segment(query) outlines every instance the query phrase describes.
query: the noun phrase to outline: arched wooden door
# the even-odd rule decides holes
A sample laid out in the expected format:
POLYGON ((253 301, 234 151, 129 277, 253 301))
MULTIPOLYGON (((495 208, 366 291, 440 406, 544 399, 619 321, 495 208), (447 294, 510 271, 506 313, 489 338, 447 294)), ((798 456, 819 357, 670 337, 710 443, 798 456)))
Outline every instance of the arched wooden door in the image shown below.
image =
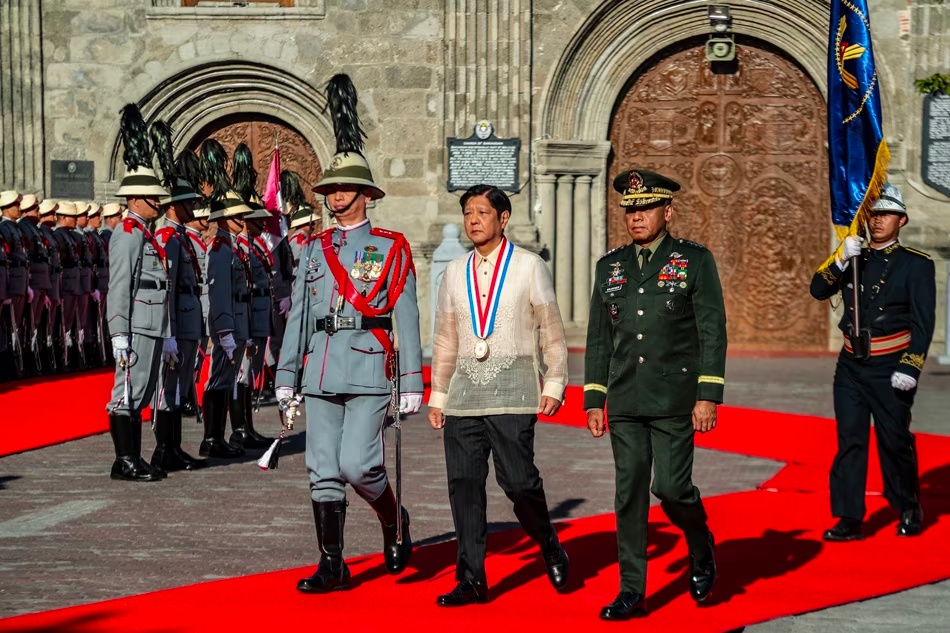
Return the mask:
MULTIPOLYGON (((724 289, 730 350, 789 352, 827 350, 828 328, 827 304, 813 300, 807 292, 811 276, 826 254, 830 240, 825 104, 816 87, 797 66, 778 53, 739 42, 737 72, 715 75, 701 45, 677 50, 647 66, 634 81, 615 112, 610 137, 614 152, 610 167, 610 181, 623 170, 639 167, 660 172, 677 180, 683 186, 674 203, 673 234, 705 244, 715 255, 724 289)), ((619 205, 619 193, 609 192, 608 237, 611 248, 629 242, 619 205)))
POLYGON ((206 138, 214 138, 219 141, 231 157, 236 147, 242 142, 248 145, 254 158, 255 169, 258 173, 258 189, 262 194, 276 143, 280 146, 281 168, 296 171, 301 176, 301 185, 310 203, 315 203, 311 189, 321 176, 322 168, 311 144, 295 129, 276 119, 260 115, 235 114, 224 117, 207 126, 189 142, 190 149, 197 149, 206 138))

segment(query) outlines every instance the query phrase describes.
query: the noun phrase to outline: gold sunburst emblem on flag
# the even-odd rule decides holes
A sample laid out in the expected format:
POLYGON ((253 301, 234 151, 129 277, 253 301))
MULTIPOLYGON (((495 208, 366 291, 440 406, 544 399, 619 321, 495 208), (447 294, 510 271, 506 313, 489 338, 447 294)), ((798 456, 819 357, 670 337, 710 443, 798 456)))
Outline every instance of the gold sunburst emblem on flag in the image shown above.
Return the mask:
POLYGON ((850 44, 843 39, 847 26, 846 18, 842 17, 840 21, 837 36, 837 50, 836 54, 837 66, 840 75, 844 83, 850 88, 856 90, 858 89, 858 82, 855 75, 846 70, 844 66, 844 62, 860 59, 866 51, 865 47, 858 44, 850 44))

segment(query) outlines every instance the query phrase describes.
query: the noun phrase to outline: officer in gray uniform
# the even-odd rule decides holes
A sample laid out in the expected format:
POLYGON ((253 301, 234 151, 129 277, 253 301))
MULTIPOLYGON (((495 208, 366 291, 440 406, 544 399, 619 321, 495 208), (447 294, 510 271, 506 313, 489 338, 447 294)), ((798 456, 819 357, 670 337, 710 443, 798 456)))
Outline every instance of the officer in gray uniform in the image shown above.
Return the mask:
POLYGON ((203 397, 204 438, 199 449, 200 456, 235 458, 245 455, 242 448, 234 447, 224 440, 224 435, 230 402, 237 397, 241 369, 247 341, 250 337, 250 264, 245 253, 237 245, 238 234, 243 230, 243 217, 253 212, 235 191, 231 190, 212 199, 209 220, 217 223, 218 229, 207 256, 207 275, 209 287, 209 310, 207 320, 209 335, 214 343, 209 377, 203 397))
POLYGON ((191 240, 186 236, 184 224, 192 219, 192 205, 200 197, 188 182, 177 178, 171 185, 171 196, 162 199, 165 215, 164 225, 156 234, 157 241, 164 250, 166 267, 168 274, 168 289, 171 335, 177 353, 175 358, 163 364, 163 385, 155 425, 156 447, 151 460, 152 465, 167 471, 196 470, 207 466, 207 461, 195 459, 181 448, 182 434, 181 404, 193 399, 195 359, 199 340, 203 332, 203 319, 200 301, 200 281, 203 275, 191 240))
POLYGON ((128 170, 116 195, 127 198, 128 214, 110 240, 110 286, 108 294, 107 314, 116 369, 111 399, 107 407, 116 456, 111 475, 114 480, 155 481, 165 478, 166 473, 141 459, 141 412, 150 402, 159 382, 159 368, 162 358, 169 359, 170 320, 168 307, 167 278, 162 251, 149 225, 161 214, 160 199, 169 195, 155 174, 144 121, 136 105, 130 104, 123 108, 120 129, 125 150, 123 159, 128 170))
POLYGON ((300 207, 291 217, 290 230, 286 240, 292 253, 294 269, 297 269, 303 251, 308 244, 313 230, 316 224, 319 220, 318 216, 310 205, 300 207))
MULTIPOLYGON (((193 248, 202 276, 199 281, 200 291, 200 302, 202 314, 202 332, 198 345, 194 366, 194 384, 198 383, 207 352, 209 340, 207 326, 207 317, 209 313, 207 274, 207 252, 208 246, 204 239, 204 232, 208 230, 208 218, 211 209, 202 201, 200 206, 193 210, 194 219, 186 224, 186 234, 193 248)), ((193 386, 191 391, 192 395, 191 400, 182 400, 182 415, 195 416, 199 405, 197 399, 197 389, 193 386)))
MULTIPOLYGON (((362 142, 350 145, 346 139, 360 139, 359 134, 342 134, 337 127, 338 150, 314 191, 324 196, 339 225, 318 235, 302 255, 276 378, 278 401, 288 402, 298 385, 306 399, 306 462, 309 473, 311 500, 321 557, 316 573, 298 582, 298 591, 321 594, 347 585, 351 575, 343 559, 343 535, 345 520, 347 482, 376 512, 383 530, 385 566, 391 574, 403 571, 412 551, 408 512, 398 506, 384 466, 383 429, 394 391, 391 379, 399 378, 399 412, 414 413, 420 408, 423 384, 415 274, 408 243, 400 233, 372 228, 366 216, 366 203, 383 197, 361 152, 362 142), (398 367, 394 367, 393 335, 399 343, 398 367), (403 540, 396 540, 400 521, 403 540), (303 355, 310 355, 304 368, 303 355)), ((358 131, 359 121, 346 120, 347 113, 356 113, 356 101, 345 103, 356 91, 346 74, 332 77, 327 88, 334 123, 358 131)))
POLYGON ((79 293, 79 252, 73 237, 78 211, 73 202, 60 201, 55 209, 56 226, 53 232, 60 256, 62 268, 60 289, 61 295, 61 305, 58 322, 60 343, 62 347, 63 370, 68 369, 69 362, 68 353, 74 342, 72 329, 75 324, 77 308, 77 297, 79 293))
MULTIPOLYGON (((9 249, 7 256, 8 265, 7 288, 7 297, 12 301, 4 311, 3 319, 8 321, 12 319, 20 333, 22 346, 22 330, 24 309, 32 294, 29 284, 30 261, 29 250, 22 231, 17 222, 20 217, 20 206, 21 196, 15 191, 0 192, 0 232, 9 249)), ((8 329, 6 335, 10 336, 8 329)))
POLYGON ((50 248, 45 237, 39 227, 39 204, 35 195, 24 195, 20 204, 21 216, 17 223, 22 233, 29 252, 30 265, 30 285, 34 295, 30 298, 29 331, 25 331, 25 350, 41 364, 34 368, 39 374, 43 373, 40 348, 45 344, 45 336, 40 336, 44 315, 50 303, 48 296, 51 287, 50 248))
POLYGON ((265 221, 271 216, 256 199, 248 203, 254 212, 244 217, 245 231, 237 237, 237 245, 248 259, 251 273, 250 282, 251 295, 250 334, 247 351, 242 361, 241 376, 237 388, 237 397, 231 402, 231 416, 232 434, 229 440, 232 446, 244 448, 268 448, 274 438, 264 437, 255 430, 253 424, 253 403, 259 381, 265 379, 262 375, 266 349, 272 333, 271 313, 272 309, 272 281, 275 275, 265 245, 259 240, 265 221))
POLYGON ((45 337, 45 346, 49 355, 49 363, 50 369, 55 371, 60 364, 62 357, 62 350, 55 350, 55 325, 61 316, 62 300, 61 288, 62 280, 62 258, 54 232, 56 218, 55 213, 58 206, 56 200, 43 200, 39 206, 39 223, 38 227, 42 233, 48 246, 50 261, 50 288, 47 295, 48 303, 43 331, 40 335, 45 337))
MULTIPOLYGON (((94 203, 82 202, 77 202, 77 222, 73 238, 79 250, 80 259, 79 274, 79 293, 77 297, 77 306, 78 340, 79 344, 85 346, 92 340, 92 334, 86 331, 86 327, 89 319, 88 314, 93 298, 95 271, 94 265, 95 255, 88 235, 85 230, 88 224, 88 214, 94 203)), ((88 353, 84 355, 86 359, 93 358, 88 353)))

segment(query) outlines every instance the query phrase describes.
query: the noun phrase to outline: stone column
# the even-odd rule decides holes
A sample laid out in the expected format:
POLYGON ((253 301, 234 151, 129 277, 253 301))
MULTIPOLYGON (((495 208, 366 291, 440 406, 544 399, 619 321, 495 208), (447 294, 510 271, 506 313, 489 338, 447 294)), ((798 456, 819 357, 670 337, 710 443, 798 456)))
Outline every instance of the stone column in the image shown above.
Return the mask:
POLYGON ((575 178, 573 207, 573 318, 575 322, 585 320, 589 313, 590 283, 590 266, 591 212, 590 199, 592 176, 582 175, 575 178))
POLYGON ((554 269, 555 288, 559 307, 563 321, 573 321, 573 263, 572 232, 574 219, 573 206, 573 193, 574 175, 560 175, 557 179, 556 227, 554 269))
MULTIPOLYGON (((555 191, 556 175, 538 175, 536 179, 541 205, 539 222, 540 226, 540 237, 541 247, 546 249, 549 256, 555 251, 555 212, 556 198, 555 191)), ((554 270, 553 258, 549 257, 547 262, 553 274, 554 270)))

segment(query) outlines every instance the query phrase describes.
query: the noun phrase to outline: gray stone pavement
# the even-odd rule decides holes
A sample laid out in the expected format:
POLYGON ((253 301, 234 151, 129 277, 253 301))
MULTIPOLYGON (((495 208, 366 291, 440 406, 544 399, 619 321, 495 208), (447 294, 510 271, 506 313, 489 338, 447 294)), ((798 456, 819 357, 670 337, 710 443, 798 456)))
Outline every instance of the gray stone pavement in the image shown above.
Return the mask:
MULTIPOLYGON (((107 434, 0 459, 0 617, 106 599, 214 579, 315 564, 317 557, 303 458, 303 436, 298 432, 289 439, 277 471, 261 472, 250 458, 238 463, 217 462, 204 472, 174 474, 156 485, 113 482, 106 476, 113 452, 107 434)), ((613 482, 609 441, 591 439, 585 430, 542 424, 537 432, 537 458, 555 520, 612 511, 613 482)), ((727 404, 830 416, 834 357, 766 359, 730 358, 727 374, 727 404)), ((950 581, 876 599, 750 627, 755 633, 830 631, 950 630, 944 607, 950 597, 950 581)), ((446 489, 441 434, 429 428, 423 412, 404 423, 405 502, 412 512, 412 534, 417 543, 437 542, 453 536, 446 489)), ((705 496, 752 488, 781 468, 777 462, 699 449, 694 477, 705 496)), ((915 407, 917 430, 948 434, 947 412, 950 408, 950 368, 928 366, 915 407)), ((377 519, 367 505, 351 494, 346 533, 346 554, 351 556, 380 550, 381 540, 377 519)), ((492 531, 517 526, 510 504, 495 483, 489 480, 489 512, 492 531)), ((278 424, 274 408, 264 408, 257 418, 259 430, 275 432, 278 424)), ((186 418, 185 446, 196 449, 201 430, 186 418)), ((582 382, 582 356, 571 355, 572 377, 582 382)), ((148 456, 154 444, 146 430, 142 451, 148 456)))

